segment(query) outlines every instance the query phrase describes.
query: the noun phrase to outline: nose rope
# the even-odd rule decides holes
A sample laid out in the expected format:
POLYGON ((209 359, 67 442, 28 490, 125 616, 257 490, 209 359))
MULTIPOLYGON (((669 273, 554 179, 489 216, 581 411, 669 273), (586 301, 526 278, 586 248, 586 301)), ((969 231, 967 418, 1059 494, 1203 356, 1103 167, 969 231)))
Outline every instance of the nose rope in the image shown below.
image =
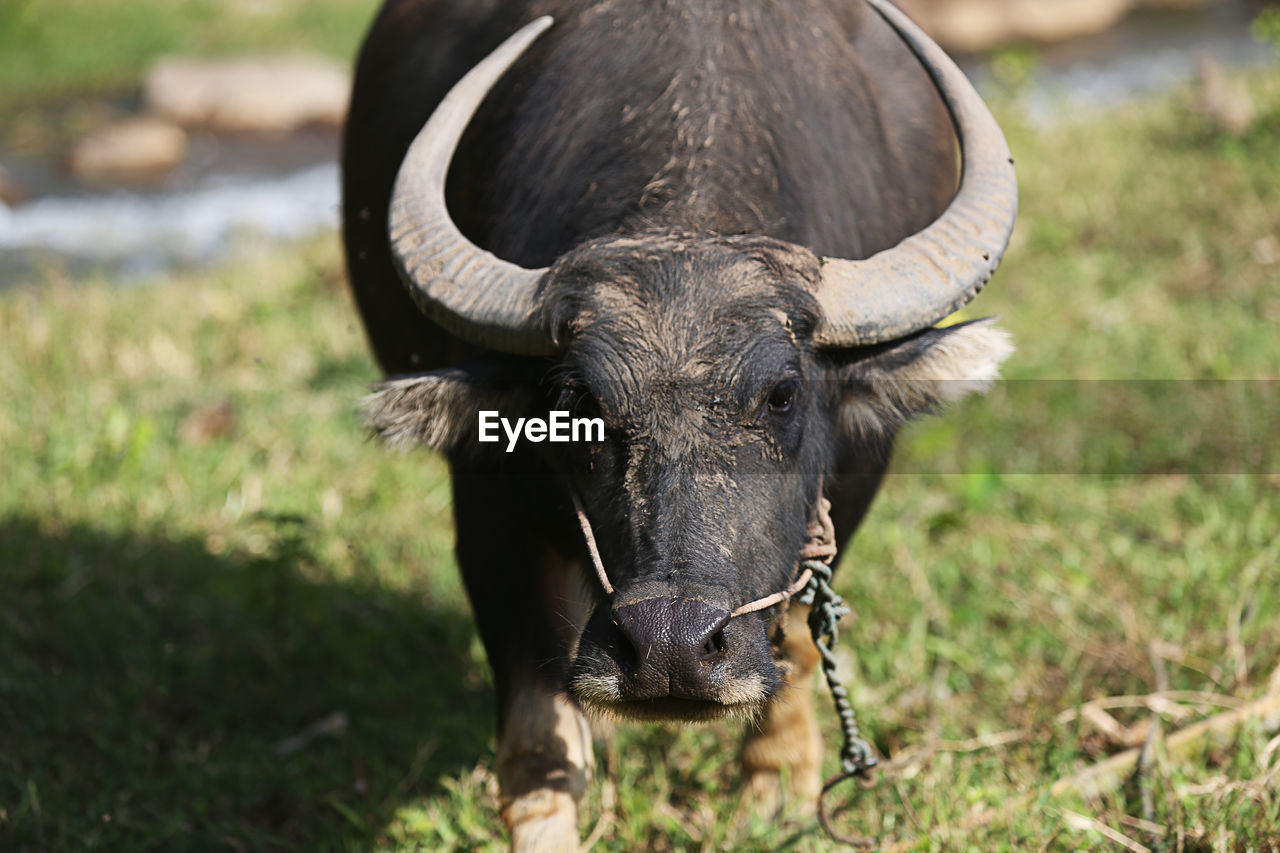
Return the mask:
POLYGON ((762 610, 787 600, 803 590, 808 584, 812 576, 812 570, 805 568, 795 582, 785 589, 739 607, 730 614, 730 619, 741 615, 762 610))
MULTIPOLYGON (((834 825, 827 801, 832 790, 842 782, 852 778, 866 779, 878 762, 872 747, 861 736, 847 688, 841 684, 837 672, 837 661, 833 650, 838 639, 838 620, 851 612, 831 586, 833 562, 837 552, 833 522, 830 517, 831 502, 824 496, 820 478, 814 519, 807 531, 808 537, 798 556, 797 567, 800 573, 795 582, 783 590, 741 606, 731 613, 730 618, 764 609, 783 602, 799 594, 798 602, 810 606, 808 625, 822 661, 822 670, 838 714, 843 737, 840 759, 841 770, 825 782, 819 797, 818 809, 821 825, 834 840, 858 847, 875 847, 875 840, 841 833, 834 825)), ((570 490, 578 520, 599 582, 607 595, 612 596, 614 591, 603 565, 591 525, 576 491, 570 490)))
MULTIPOLYGON (((800 553, 800 561, 823 559, 829 562, 835 556, 834 529, 829 516, 830 502, 822 496, 820 486, 817 518, 808 531, 809 538, 800 553)), ((814 575, 813 569, 798 561, 797 566, 800 573, 794 582, 784 589, 743 605, 731 612, 730 618, 763 610, 786 601, 804 590, 809 584, 814 575)), ((615 593, 601 559, 591 523, 575 490, 570 490, 577 518, 598 580, 606 595, 611 596, 615 593)))
POLYGON ((601 560, 590 522, 583 508, 580 500, 575 490, 571 490, 571 494, 580 527, 583 533, 594 568, 602 588, 608 596, 612 596, 614 591, 601 560))

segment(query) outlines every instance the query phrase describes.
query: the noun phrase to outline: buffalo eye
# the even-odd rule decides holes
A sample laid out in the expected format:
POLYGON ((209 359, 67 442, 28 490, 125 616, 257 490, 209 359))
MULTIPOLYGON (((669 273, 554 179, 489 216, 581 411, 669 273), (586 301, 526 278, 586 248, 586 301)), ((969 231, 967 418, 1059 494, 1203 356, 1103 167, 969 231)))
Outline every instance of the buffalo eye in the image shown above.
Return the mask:
POLYGON ((770 392, 767 403, 770 412, 776 414, 782 414, 790 411, 794 404, 798 391, 798 382, 789 379, 779 382, 770 392))
POLYGON ((584 392, 576 398, 572 411, 573 416, 584 418, 597 418, 601 417, 601 409, 599 404, 595 397, 588 392, 584 392))
POLYGON ((600 417, 600 407, 594 396, 584 387, 576 384, 566 386, 562 389, 555 407, 560 410, 569 411, 573 416, 591 418, 600 417))

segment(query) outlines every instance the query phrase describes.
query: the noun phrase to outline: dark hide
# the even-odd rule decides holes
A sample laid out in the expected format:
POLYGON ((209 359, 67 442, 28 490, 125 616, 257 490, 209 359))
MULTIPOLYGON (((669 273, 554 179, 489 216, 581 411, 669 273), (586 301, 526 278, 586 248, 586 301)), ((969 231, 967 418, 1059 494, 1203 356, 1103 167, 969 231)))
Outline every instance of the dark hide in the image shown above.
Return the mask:
POLYGON ((732 609, 788 585, 823 476, 841 541, 854 531, 875 492, 901 420, 950 398, 948 379, 989 379, 1008 344, 985 324, 928 332, 876 349, 819 352, 809 343, 818 308, 811 295, 821 254, 858 258, 890 246, 934 220, 956 189, 956 150, 950 122, 925 72, 879 17, 855 1, 579 2, 441 3, 434 0, 388 0, 361 53, 344 150, 344 236, 352 285, 375 352, 388 374, 435 372, 389 385, 371 399, 371 424, 386 438, 429 444, 451 455, 461 567, 505 710, 510 692, 531 681, 557 688, 569 684, 581 702, 632 715, 695 718, 758 710, 779 686, 768 633, 777 609, 727 620, 732 609), (520 25, 545 12, 557 22, 505 76, 472 122, 455 156, 448 192, 453 217, 473 241, 527 267, 553 265, 544 293, 547 330, 564 348, 555 360, 521 359, 477 352, 446 335, 419 314, 392 268, 386 214, 394 175, 409 143, 451 84, 520 25), (521 444, 515 453, 475 442, 476 412, 484 407, 514 418, 563 408, 604 418, 608 440, 590 445, 521 444), (606 602, 592 575, 563 567, 588 564, 572 510, 570 487, 582 497, 618 595, 606 602))

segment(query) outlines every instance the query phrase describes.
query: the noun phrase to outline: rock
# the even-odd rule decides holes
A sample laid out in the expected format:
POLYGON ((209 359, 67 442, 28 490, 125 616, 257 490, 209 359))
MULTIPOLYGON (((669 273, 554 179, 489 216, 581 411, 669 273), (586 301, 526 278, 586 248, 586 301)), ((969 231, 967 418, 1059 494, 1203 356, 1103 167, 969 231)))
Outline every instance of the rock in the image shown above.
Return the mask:
POLYGON ((1248 93, 1239 83, 1228 78, 1217 60, 1206 52, 1200 52, 1196 59, 1196 108, 1201 114, 1205 115, 1217 130, 1238 137, 1243 136, 1252 126, 1255 116, 1254 105, 1248 93))
POLYGON ((9 172, 4 167, 0 165, 0 205, 8 207, 15 207, 28 199, 27 192, 14 180, 9 172))
POLYGON ((1021 41, 1052 42, 1098 32, 1114 26, 1134 5, 1135 0, 1012 0, 911 0, 903 5, 919 24, 947 49, 970 52, 982 51, 1008 42, 1021 41))
POLYGON ((348 73, 335 64, 323 59, 302 57, 267 57, 216 61, 203 61, 175 58, 161 60, 149 71, 143 89, 148 108, 185 126, 227 131, 282 132, 313 124, 339 126, 345 116, 350 86, 348 73))
POLYGON ((1272 265, 1280 263, 1280 239, 1273 235, 1268 235, 1255 241, 1251 249, 1251 253, 1255 262, 1261 265, 1272 265))
POLYGON ((181 128, 167 121, 152 117, 143 117, 123 120, 92 131, 72 147, 67 158, 67 165, 71 173, 81 179, 94 181, 148 176, 162 174, 179 165, 187 154, 187 135, 181 128))
POLYGON ((234 405, 229 401, 223 401, 218 403, 205 406, 194 411, 185 418, 180 428, 179 434, 182 440, 190 444, 205 444, 216 439, 228 436, 236 429, 237 415, 234 405))
POLYGON ((1138 6, 1183 9, 1202 4, 1203 0, 1040 0, 900 0, 899 5, 946 49, 969 52, 983 51, 1011 42, 1026 41, 1046 43, 1099 33, 1113 27, 1138 6))
MULTIPOLYGON (((1148 8, 1177 11, 1183 11, 1195 8, 1204 5, 1208 0, 1140 0, 1139 5, 1148 8)), ((1262 0, 1262 2, 1267 2, 1267 0, 1262 0)))

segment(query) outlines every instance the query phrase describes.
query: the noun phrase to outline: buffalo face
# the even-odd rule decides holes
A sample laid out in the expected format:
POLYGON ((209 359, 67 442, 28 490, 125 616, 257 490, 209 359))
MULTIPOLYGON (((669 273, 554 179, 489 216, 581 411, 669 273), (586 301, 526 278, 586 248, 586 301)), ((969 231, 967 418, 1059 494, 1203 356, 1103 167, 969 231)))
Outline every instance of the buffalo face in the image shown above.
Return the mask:
POLYGON ((552 271, 546 301, 552 333, 566 343, 557 373, 563 407, 597 414, 605 421, 607 441, 570 447, 565 476, 586 507, 615 595, 596 606, 578 646, 569 682, 583 704, 629 715, 695 717, 756 711, 778 686, 765 619, 754 613, 731 618, 733 610, 790 584, 815 497, 817 480, 831 451, 828 410, 831 404, 821 368, 807 343, 818 310, 805 285, 816 275, 817 261, 812 254, 763 238, 696 239, 657 236, 595 241, 561 259, 552 271))

